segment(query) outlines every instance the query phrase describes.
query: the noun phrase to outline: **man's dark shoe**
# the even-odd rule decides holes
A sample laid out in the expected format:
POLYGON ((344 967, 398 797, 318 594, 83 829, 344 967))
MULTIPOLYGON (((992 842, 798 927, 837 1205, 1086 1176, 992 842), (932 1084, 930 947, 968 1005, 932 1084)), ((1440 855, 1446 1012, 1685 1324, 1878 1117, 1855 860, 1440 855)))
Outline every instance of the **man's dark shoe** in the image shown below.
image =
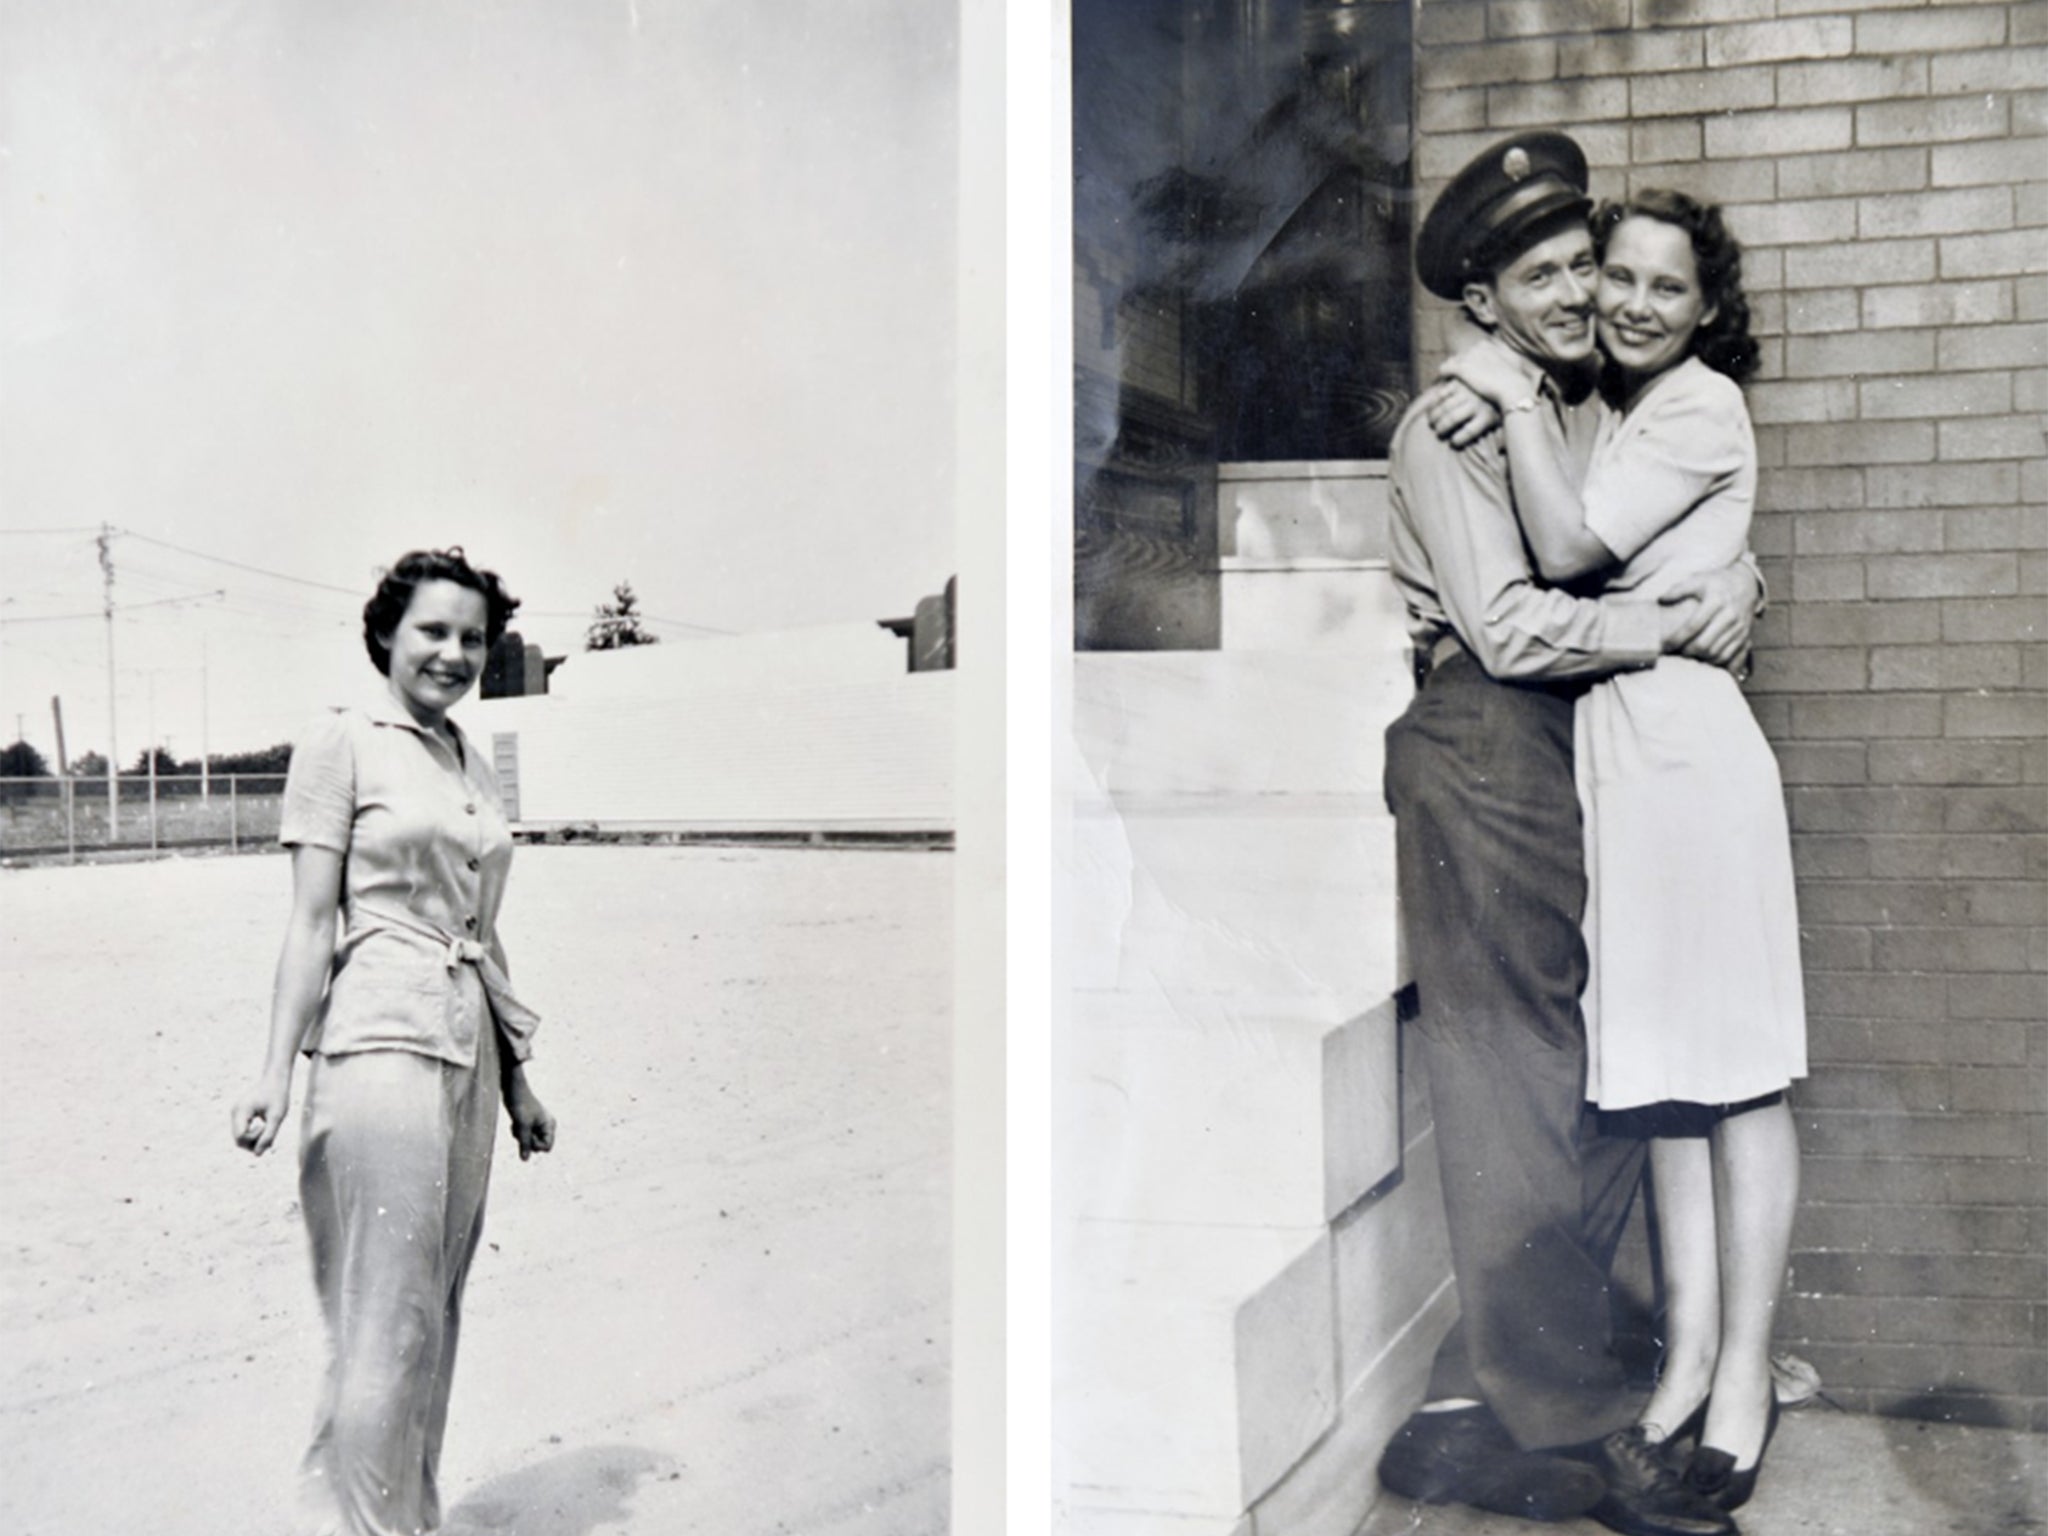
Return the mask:
POLYGON ((1606 1492, 1589 1511, 1593 1519, 1626 1536, 1734 1536, 1738 1529, 1730 1514, 1685 1484, 1639 1425, 1613 1433, 1598 1444, 1591 1464, 1606 1482, 1606 1492))
POLYGON ((1531 1520, 1558 1521, 1575 1518, 1591 1510, 1608 1492, 1600 1474, 1588 1465, 1565 1458, 1521 1451, 1489 1408, 1482 1406, 1413 1415, 1396 1433, 1378 1465, 1380 1483, 1395 1494, 1427 1503, 1457 1503, 1531 1520))

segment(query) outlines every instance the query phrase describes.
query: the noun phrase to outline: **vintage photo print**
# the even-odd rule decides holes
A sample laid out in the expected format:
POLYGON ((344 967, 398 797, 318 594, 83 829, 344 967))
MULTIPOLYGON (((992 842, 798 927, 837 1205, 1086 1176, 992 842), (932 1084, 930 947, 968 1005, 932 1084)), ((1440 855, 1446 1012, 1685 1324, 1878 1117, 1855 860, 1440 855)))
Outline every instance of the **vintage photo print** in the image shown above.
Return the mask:
POLYGON ((1490 1514, 1651 1530, 2025 1526, 2043 1510, 2044 919, 2043 558, 2048 36, 2036 7, 1836 4, 1073 0, 1070 34, 1072 561, 1055 865, 1053 1444, 1055 1530, 1235 1535, 1491 1530, 1490 1514))
MULTIPOLYGON (((0 674, 9 741, 0 773, 0 1008, 15 1133, 0 1168, 0 1527, 13 1531, 869 1532, 951 1529, 956 1400, 987 1401, 988 1362, 955 1371, 955 1086, 996 1118, 999 761, 955 745, 1000 705, 990 334, 1001 264, 987 260, 1001 140, 978 105, 1001 62, 986 9, 951 4, 175 4, 0 7, 0 674)), ((979 1153, 980 1207, 1000 1175, 979 1153)))

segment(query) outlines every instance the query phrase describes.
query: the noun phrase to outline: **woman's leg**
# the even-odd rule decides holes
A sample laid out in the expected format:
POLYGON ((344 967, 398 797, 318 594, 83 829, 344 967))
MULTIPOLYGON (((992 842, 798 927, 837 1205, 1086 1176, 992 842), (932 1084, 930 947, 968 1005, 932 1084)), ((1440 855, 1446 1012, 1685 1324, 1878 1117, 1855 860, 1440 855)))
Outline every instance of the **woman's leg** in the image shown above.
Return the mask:
POLYGON ((443 1068, 449 1096, 446 1196, 442 1234, 443 1279, 441 1345, 432 1367, 422 1451, 421 1512, 424 1529, 437 1530, 442 1515, 438 1471, 461 1324, 461 1301, 470 1266, 481 1240, 499 1103, 498 1058, 495 1030, 487 1024, 480 1037, 476 1066, 468 1074, 452 1066, 443 1068))
POLYGON ((1754 1464, 1762 1450, 1772 1392, 1770 1350, 1775 1312, 1785 1279, 1798 1191, 1799 1167, 1796 1129, 1789 1106, 1781 1100, 1721 1120, 1712 1134, 1715 1199, 1719 1227, 1722 1310, 1719 1359, 1714 1374, 1712 1402, 1703 1441, 1732 1454, 1738 1472, 1754 1464))
POLYGON ((447 1152, 442 1064, 404 1051, 372 1051, 315 1063, 305 1103, 301 1175, 302 1205, 312 1243, 315 1277, 330 1331, 331 1365, 315 1435, 302 1468, 302 1498, 320 1527, 359 1536, 411 1536, 423 1527, 422 1483, 431 1381, 443 1349, 445 1273, 442 1242, 447 1152))
POLYGON ((1659 1383, 1640 1416, 1655 1442, 1667 1439, 1705 1401, 1713 1383, 1722 1328, 1714 1169, 1707 1137, 1657 1137, 1649 1144, 1665 1302, 1665 1356, 1659 1383))

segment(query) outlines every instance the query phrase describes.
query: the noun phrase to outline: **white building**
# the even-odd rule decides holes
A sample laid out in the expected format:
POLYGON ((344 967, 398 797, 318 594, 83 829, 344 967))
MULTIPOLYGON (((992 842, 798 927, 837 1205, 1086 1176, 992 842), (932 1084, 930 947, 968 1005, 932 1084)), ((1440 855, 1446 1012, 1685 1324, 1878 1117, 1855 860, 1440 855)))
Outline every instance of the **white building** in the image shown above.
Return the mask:
POLYGON ((478 742, 489 742, 515 824, 530 830, 592 826, 612 831, 716 832, 940 833, 953 827, 953 703, 955 672, 908 672, 904 641, 875 623, 847 623, 770 633, 701 639, 570 655, 554 670, 547 694, 479 700, 465 711, 465 727, 478 742))

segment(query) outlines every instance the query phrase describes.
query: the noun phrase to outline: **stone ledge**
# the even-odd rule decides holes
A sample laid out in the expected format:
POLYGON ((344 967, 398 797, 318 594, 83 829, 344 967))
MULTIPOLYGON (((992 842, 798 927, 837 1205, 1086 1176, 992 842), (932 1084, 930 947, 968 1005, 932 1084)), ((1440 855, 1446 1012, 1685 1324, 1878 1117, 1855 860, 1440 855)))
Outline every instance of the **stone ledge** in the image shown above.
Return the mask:
POLYGON ((1333 1422, 1337 1399, 1330 1239, 1326 1228, 1234 1229, 1155 1223, 1085 1221, 1077 1224, 1053 1267, 1065 1290, 1056 1293, 1055 1400, 1062 1404, 1054 1445, 1056 1482, 1073 1509, 1203 1519, 1220 1532, 1232 1530, 1254 1496, 1333 1422))
POLYGON ((1393 999, 1344 1021, 1302 1016, 1299 1004, 1279 1012, 1285 1001, 1079 994, 1068 1048, 1061 1058, 1060 1144, 1089 1148, 1091 1174, 1062 1189, 1062 1205, 1082 1219, 1181 1223, 1212 1228, 1290 1228, 1331 1221, 1396 1172, 1402 1163, 1393 999))

